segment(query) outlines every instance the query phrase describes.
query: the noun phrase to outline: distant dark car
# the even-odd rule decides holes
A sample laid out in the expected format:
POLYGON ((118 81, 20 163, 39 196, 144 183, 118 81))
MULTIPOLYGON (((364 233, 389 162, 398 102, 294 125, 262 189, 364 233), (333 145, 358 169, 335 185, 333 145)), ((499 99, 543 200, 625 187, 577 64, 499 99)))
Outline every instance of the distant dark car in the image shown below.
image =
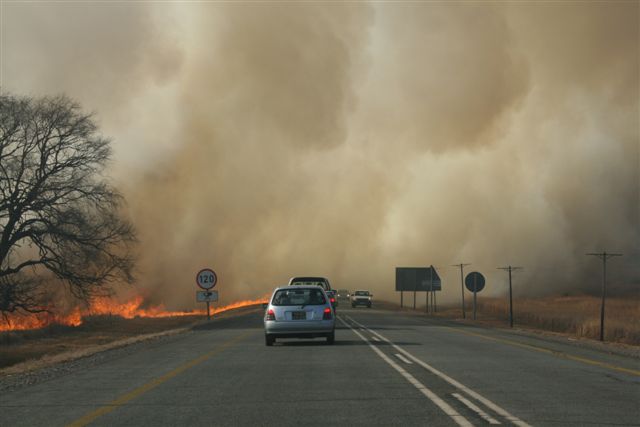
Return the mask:
POLYGON ((340 289, 342 290, 338 290, 336 295, 339 300, 342 299, 349 299, 350 295, 349 291, 345 289, 340 289))
POLYGON ((304 276, 300 276, 291 278, 289 282, 289 286, 295 285, 314 286, 321 286, 325 291, 330 300, 331 304, 334 309, 338 306, 338 304, 336 296, 335 291, 331 288, 329 280, 323 277, 304 276))

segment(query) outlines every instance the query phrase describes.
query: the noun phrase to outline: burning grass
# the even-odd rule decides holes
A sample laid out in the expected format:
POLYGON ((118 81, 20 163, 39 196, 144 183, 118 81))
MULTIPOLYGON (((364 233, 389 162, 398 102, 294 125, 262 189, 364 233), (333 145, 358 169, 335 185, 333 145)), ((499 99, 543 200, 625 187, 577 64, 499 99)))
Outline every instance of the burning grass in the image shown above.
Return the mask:
POLYGON ((67 354, 81 357, 88 349, 139 336, 187 327, 202 319, 202 316, 188 316, 164 318, 140 318, 126 319, 120 316, 98 315, 84 318, 81 326, 72 326, 53 324, 43 328, 28 330, 17 330, 0 333, 0 369, 15 365, 26 361, 47 358, 51 359, 60 354, 67 354))
MULTIPOLYGON (((145 307, 143 297, 137 296, 125 301, 108 298, 95 298, 87 308, 75 307, 66 313, 58 313, 54 312, 25 315, 21 314, 9 314, 4 321, 0 321, 0 332, 8 331, 41 329, 52 325, 73 326, 81 326, 86 318, 99 315, 118 316, 127 319, 132 319, 137 317, 146 318, 155 318, 201 316, 206 315, 206 309, 187 311, 174 311, 168 310, 162 305, 145 307)), ((266 297, 260 299, 239 301, 220 307, 211 308, 212 315, 236 308, 263 303, 266 297)))
MULTIPOLYGON (((42 358, 51 358, 62 353, 68 354, 70 358, 85 355, 87 349, 144 335, 160 333, 166 331, 188 327, 203 320, 207 310, 197 310, 189 312, 165 310, 162 306, 143 308, 143 299, 137 297, 124 303, 105 299, 95 300, 88 309, 76 308, 65 315, 46 314, 30 316, 12 316, 10 324, 3 323, 4 330, 0 327, 0 369, 15 365, 30 360, 42 358)), ((212 308, 211 313, 214 318, 245 307, 253 309, 265 299, 237 301, 221 307, 212 308)))

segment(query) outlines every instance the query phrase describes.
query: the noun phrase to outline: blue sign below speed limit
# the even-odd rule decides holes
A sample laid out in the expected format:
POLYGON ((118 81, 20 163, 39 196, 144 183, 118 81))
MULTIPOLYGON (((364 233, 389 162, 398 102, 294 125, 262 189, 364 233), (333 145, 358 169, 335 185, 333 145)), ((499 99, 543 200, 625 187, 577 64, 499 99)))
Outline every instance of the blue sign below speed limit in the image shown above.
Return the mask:
POLYGON ((197 285, 201 288, 205 290, 211 289, 216 286, 217 280, 217 275, 212 269, 206 268, 201 270, 197 273, 196 280, 197 285))

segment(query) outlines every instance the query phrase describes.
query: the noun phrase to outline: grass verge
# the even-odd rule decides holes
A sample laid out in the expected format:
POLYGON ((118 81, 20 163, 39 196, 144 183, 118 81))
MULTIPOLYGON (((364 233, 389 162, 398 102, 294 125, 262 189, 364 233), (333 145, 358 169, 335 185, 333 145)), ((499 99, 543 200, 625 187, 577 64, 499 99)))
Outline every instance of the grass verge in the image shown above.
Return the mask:
MULTIPOLYGON (((92 316, 83 318, 83 324, 76 327, 71 326, 53 325, 41 329, 4 332, 0 333, 0 377, 37 369, 70 360, 91 355, 98 352, 169 334, 180 333, 205 320, 203 316, 188 316, 157 318, 139 318, 127 319, 117 316, 92 316)), ((255 310, 255 305, 227 311, 216 315, 215 318, 223 318, 233 316, 251 310, 255 310)))
MULTIPOLYGON (((600 315, 601 299, 595 296, 581 295, 573 296, 554 296, 539 298, 522 298, 514 299, 513 307, 514 317, 514 327, 540 330, 563 334, 568 336, 598 340, 600 332, 600 315)), ((636 296, 612 297, 606 299, 604 337, 606 342, 618 343, 640 347, 640 297, 636 296)), ((478 297, 476 311, 477 321, 488 325, 509 327, 509 303, 507 298, 498 298, 478 297)), ((429 313, 429 316, 451 319, 462 319, 462 311, 460 305, 440 305, 436 313, 429 313)), ((400 308, 398 304, 386 302, 378 302, 376 306, 382 308, 388 308, 417 313, 425 313, 425 305, 419 306, 414 310, 406 307, 400 308)), ((466 298, 466 319, 471 320, 473 313, 472 298, 466 298)))

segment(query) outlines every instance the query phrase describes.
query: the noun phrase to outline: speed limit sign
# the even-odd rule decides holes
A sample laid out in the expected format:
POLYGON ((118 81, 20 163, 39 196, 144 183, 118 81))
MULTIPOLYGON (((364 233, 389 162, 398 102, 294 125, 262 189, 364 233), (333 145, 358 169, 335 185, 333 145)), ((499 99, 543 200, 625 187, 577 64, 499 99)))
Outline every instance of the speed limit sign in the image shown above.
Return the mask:
POLYGON ((196 280, 197 285, 201 288, 205 290, 211 289, 216 286, 217 280, 217 275, 212 269, 206 268, 201 270, 197 273, 196 280))

